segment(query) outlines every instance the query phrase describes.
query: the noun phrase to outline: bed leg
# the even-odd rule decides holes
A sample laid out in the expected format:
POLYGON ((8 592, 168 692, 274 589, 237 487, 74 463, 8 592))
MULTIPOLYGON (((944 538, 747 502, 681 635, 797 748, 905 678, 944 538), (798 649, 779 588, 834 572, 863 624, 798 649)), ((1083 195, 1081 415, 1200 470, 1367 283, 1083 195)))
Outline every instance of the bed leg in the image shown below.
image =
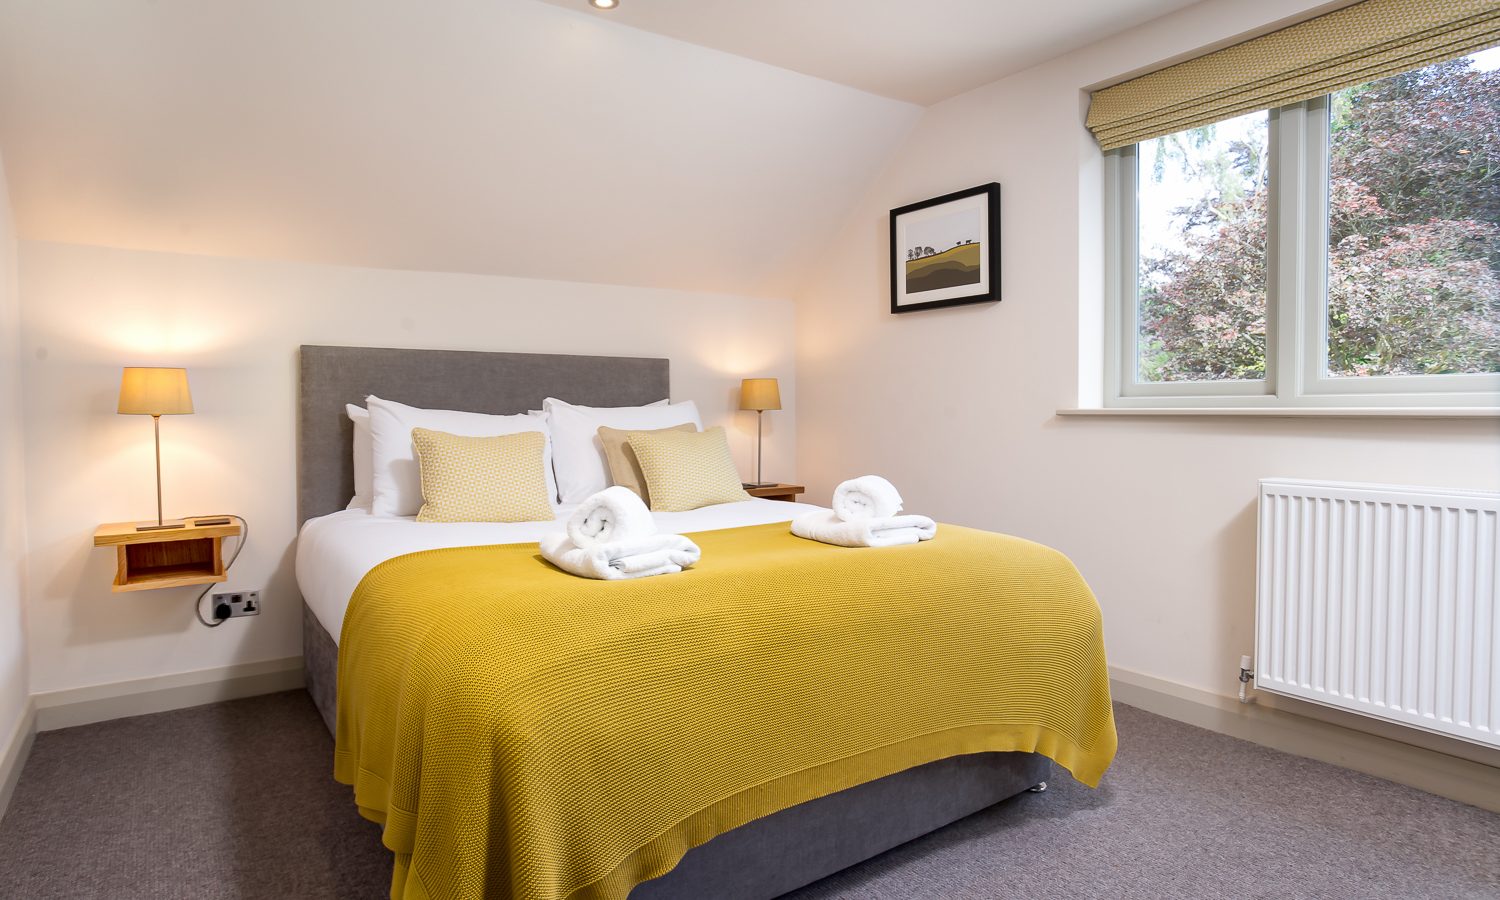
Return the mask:
POLYGON ((1027 789, 1028 792, 1035 793, 1040 793, 1045 792, 1048 788, 1048 782, 1043 781, 1027 789))

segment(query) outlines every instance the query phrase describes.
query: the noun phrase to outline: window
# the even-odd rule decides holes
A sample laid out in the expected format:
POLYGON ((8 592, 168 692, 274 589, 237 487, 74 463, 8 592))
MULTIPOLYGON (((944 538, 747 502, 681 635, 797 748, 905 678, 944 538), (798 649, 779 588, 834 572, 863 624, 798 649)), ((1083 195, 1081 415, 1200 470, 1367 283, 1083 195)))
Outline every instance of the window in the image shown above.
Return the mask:
POLYGON ((1500 47, 1280 108, 1232 118, 1110 151, 1105 157, 1110 206, 1109 280, 1111 293, 1107 398, 1115 406, 1484 406, 1500 402, 1500 47))

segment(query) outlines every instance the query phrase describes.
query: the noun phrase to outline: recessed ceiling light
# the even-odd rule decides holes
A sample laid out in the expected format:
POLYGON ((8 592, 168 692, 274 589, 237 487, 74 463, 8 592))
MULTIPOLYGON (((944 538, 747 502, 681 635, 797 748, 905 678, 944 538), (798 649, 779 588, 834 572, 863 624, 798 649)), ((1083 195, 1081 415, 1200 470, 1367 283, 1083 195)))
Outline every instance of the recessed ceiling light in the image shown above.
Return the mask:
POLYGON ((617 0, 589 0, 590 5, 597 9, 604 10, 614 9, 619 5, 617 0))

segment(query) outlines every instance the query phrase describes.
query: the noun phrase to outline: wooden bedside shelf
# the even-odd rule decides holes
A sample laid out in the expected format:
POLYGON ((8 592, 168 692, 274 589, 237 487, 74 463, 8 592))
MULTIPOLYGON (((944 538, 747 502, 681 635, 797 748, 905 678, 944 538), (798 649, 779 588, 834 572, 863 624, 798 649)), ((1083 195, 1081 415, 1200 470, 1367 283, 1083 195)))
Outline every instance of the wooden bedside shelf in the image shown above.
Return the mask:
POLYGON ((104 524, 94 532, 95 547, 114 546, 117 550, 117 569, 111 591, 121 592, 206 584, 225 581, 227 577, 223 561, 222 542, 224 538, 240 536, 242 530, 236 520, 225 524, 200 525, 196 519, 188 519, 184 528, 137 532, 135 522, 104 524))
POLYGON ((805 491, 805 487, 800 485, 776 483, 759 486, 754 486, 747 484, 742 485, 745 491, 754 497, 785 501, 794 501, 797 495, 805 491))

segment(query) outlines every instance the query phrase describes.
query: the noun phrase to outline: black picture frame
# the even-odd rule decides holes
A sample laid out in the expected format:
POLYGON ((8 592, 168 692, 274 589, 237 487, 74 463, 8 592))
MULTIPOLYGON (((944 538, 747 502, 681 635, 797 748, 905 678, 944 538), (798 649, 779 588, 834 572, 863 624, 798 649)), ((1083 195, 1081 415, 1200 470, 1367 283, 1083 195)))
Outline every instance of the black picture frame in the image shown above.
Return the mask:
POLYGON ((1001 185, 993 182, 890 210, 890 312, 895 314, 973 304, 1001 301, 1000 237, 1001 233, 1001 185), (945 246, 939 249, 919 239, 925 234, 943 234, 945 246), (952 215, 947 217, 927 211, 952 205, 952 215), (979 228, 974 239, 962 237, 972 231, 977 208, 979 228), (973 254, 965 249, 969 244, 980 244, 973 254), (908 289, 918 284, 927 285, 914 290, 908 289), (920 294, 930 294, 932 299, 923 299, 920 294), (949 244, 955 234, 960 238, 949 244), (914 213, 928 213, 914 218, 914 213))

